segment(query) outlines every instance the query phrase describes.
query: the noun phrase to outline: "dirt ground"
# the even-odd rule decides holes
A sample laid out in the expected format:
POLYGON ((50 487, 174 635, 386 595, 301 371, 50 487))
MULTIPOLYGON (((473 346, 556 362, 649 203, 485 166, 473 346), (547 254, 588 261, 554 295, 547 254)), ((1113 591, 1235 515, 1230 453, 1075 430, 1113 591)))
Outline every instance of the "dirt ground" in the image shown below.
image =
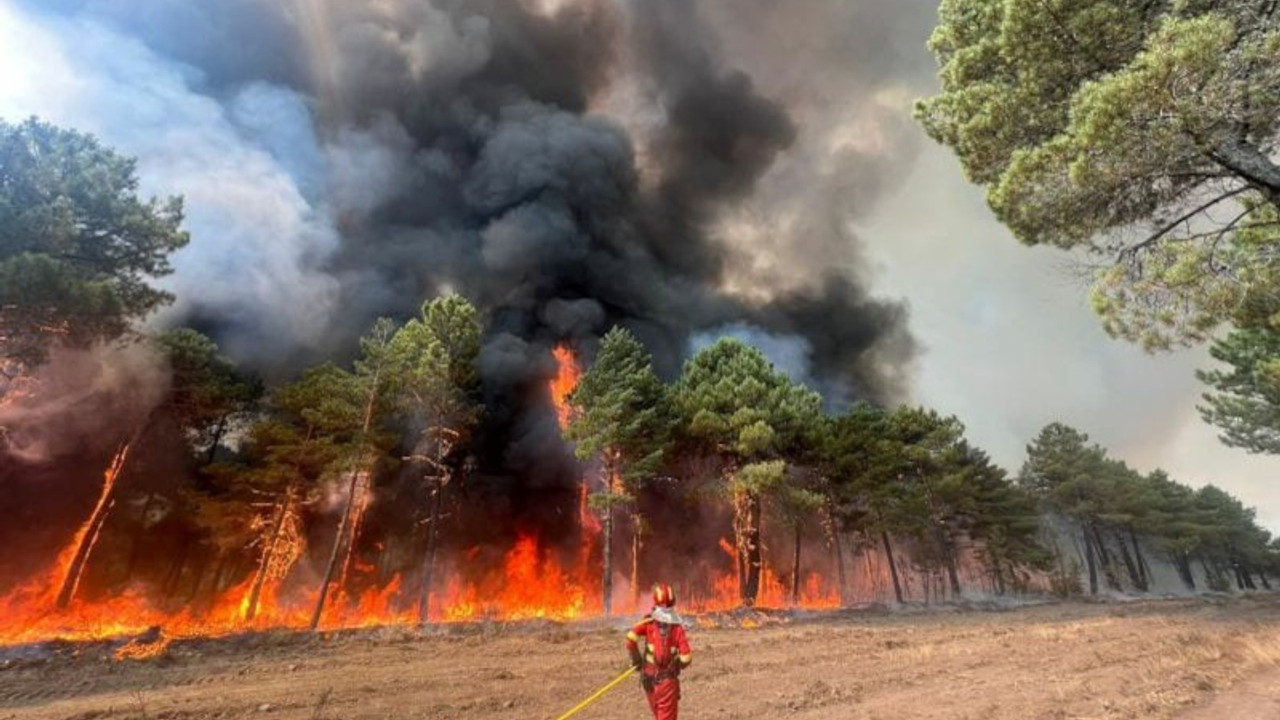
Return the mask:
MULTIPOLYGON (((1098 718, 1262 719, 1280 716, 1280 594, 1245 597, 1040 605, 1009 611, 985 609, 843 613, 785 619, 754 614, 747 619, 758 627, 696 627, 691 631, 696 663, 685 675, 681 717, 721 720, 781 717, 820 720, 1043 720, 1098 718)), ((555 718, 624 669, 620 630, 599 624, 484 624, 427 631, 388 629, 333 634, 319 638, 284 633, 216 640, 176 642, 157 660, 119 662, 110 659, 111 647, 50 645, 0 654, 0 720, 35 718, 174 720, 250 718, 256 720, 459 719, 482 718, 538 720, 555 718)), ((639 720, 647 713, 636 681, 631 679, 576 716, 575 720, 639 720)))

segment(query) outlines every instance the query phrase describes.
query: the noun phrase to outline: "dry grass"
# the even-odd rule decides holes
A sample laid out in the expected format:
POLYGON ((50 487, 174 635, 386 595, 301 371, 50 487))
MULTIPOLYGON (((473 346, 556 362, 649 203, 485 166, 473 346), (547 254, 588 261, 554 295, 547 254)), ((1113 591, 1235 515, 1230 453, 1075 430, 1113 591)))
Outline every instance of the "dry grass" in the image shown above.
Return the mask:
MULTIPOLYGON (((1042 606, 1019 611, 829 616, 805 623, 693 630, 696 663, 686 677, 683 710, 688 717, 753 720, 769 714, 814 720, 1027 720, 1171 718, 1250 677, 1280 669, 1280 594, 1231 599, 1042 606)), ((117 664, 89 656, 0 670, 0 720, 23 718, 99 720, 135 716, 142 701, 151 717, 178 720, 252 717, 266 720, 409 718, 534 720, 557 715, 615 674, 623 662, 618 631, 577 626, 530 631, 526 628, 478 628, 466 635, 423 637, 400 630, 308 642, 294 638, 233 640, 200 646, 174 646, 166 660, 144 664, 117 664)), ((638 690, 628 682, 574 720, 620 720, 645 716, 638 690)))

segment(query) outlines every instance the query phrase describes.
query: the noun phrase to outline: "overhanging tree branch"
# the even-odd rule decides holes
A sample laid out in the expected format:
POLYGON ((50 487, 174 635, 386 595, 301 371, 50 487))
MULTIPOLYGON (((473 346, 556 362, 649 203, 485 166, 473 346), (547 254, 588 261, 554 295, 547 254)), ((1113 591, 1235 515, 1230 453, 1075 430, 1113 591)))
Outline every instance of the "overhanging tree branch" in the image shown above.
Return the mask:
POLYGON ((1209 150, 1210 157, 1217 163, 1234 172, 1262 193, 1270 203, 1280 208, 1280 167, 1275 164, 1256 146, 1234 137, 1230 137, 1222 140, 1209 150))
POLYGON ((1219 195, 1189 211, 1183 215, 1163 226, 1146 239, 1121 251, 1119 260, 1122 261, 1135 255, 1142 250, 1154 244, 1174 230, 1179 226, 1220 203, 1254 189, 1252 186, 1246 185, 1219 195))

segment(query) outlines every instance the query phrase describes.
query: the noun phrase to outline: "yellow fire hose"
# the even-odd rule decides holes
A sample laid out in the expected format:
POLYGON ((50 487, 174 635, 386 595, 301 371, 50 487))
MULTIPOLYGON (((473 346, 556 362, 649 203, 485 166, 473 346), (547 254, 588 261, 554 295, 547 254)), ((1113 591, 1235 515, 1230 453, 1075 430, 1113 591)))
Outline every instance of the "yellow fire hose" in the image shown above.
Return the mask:
POLYGON ((577 705, 556 719, 557 720, 566 720, 576 714, 629 677, 636 671, 636 667, 629 667, 623 673, 595 692, 577 705))

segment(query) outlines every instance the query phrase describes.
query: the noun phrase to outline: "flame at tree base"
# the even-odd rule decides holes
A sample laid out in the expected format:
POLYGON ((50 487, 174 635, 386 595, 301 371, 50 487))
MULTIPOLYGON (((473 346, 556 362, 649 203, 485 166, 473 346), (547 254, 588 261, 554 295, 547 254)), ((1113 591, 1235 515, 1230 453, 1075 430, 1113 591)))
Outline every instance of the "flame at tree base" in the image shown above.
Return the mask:
MULTIPOLYGON (((253 580, 253 575, 220 593, 213 603, 201 610, 190 608, 169 612, 153 601, 146 588, 134 587, 108 599, 75 598, 66 608, 56 608, 53 590, 59 577, 55 570, 0 598, 0 644, 24 644, 54 639, 84 641, 153 635, 159 627, 163 634, 156 640, 133 640, 115 654, 120 659, 142 659, 161 653, 169 642, 177 639, 218 637, 254 631, 307 628, 318 590, 287 589, 285 582, 273 581, 262 588, 257 616, 247 621, 244 612, 253 580)), ((454 575, 437 594, 431 621, 443 623, 540 620, 571 621, 601 616, 602 606, 599 584, 586 581, 597 576, 583 568, 565 565, 531 533, 519 536, 498 567, 471 583, 454 575)), ((397 574, 386 586, 369 589, 354 597, 343 595, 326 612, 320 629, 332 630, 418 623, 410 593, 403 592, 403 578, 397 574)), ((729 572, 713 578, 709 594, 690 593, 680 606, 692 613, 720 612, 740 607, 736 578, 729 572)), ((839 607, 839 599, 818 573, 808 573, 800 593, 801 607, 815 609, 839 607)), ((757 607, 789 608, 791 590, 766 567, 757 607)), ((620 583, 614 606, 621 614, 644 611, 621 598, 630 594, 626 583, 620 583)))
MULTIPOLYGON (((308 629, 318 600, 319 584, 305 568, 306 542, 292 489, 277 508, 275 522, 258 521, 260 556, 247 576, 226 588, 200 590, 202 579, 197 578, 189 600, 175 605, 168 593, 139 582, 107 598, 93 592, 85 571, 102 530, 128 450, 127 445, 111 460, 97 504, 47 571, 0 598, 0 645, 32 643, 56 638, 75 641, 133 638, 114 653, 118 659, 145 659, 162 653, 176 639, 214 637, 272 629, 308 629)), ((430 621, 440 623, 543 620, 570 621, 599 616, 604 612, 602 523, 590 506, 586 477, 580 479, 575 499, 578 528, 577 544, 560 548, 548 547, 535 532, 520 533, 505 554, 480 563, 481 548, 472 548, 445 562, 456 570, 432 588, 430 621)), ((418 624, 416 576, 395 575, 375 583, 376 567, 360 562, 351 541, 317 628, 326 630, 418 624)), ((818 573, 806 573, 798 594, 765 566, 756 606, 785 608, 797 594, 802 607, 838 608, 840 599, 818 573)), ((731 569, 695 586, 681 586, 681 577, 665 578, 682 590, 681 608, 693 612, 716 612, 739 608, 738 580, 731 569)), ((553 352, 560 370, 548 389, 562 431, 572 417, 567 399, 582 375, 569 348, 561 346, 553 352)), ((639 580, 623 571, 612 578, 612 611, 632 614, 648 609, 645 596, 631 585, 639 580)), ((718 557, 716 567, 737 567, 735 550, 726 540, 720 543, 728 557, 718 557)), ((357 535, 370 495, 362 486, 355 508, 357 535)), ((615 561, 627 551, 615 546, 615 561)), ((615 562, 613 567, 622 570, 626 563, 615 562)))

